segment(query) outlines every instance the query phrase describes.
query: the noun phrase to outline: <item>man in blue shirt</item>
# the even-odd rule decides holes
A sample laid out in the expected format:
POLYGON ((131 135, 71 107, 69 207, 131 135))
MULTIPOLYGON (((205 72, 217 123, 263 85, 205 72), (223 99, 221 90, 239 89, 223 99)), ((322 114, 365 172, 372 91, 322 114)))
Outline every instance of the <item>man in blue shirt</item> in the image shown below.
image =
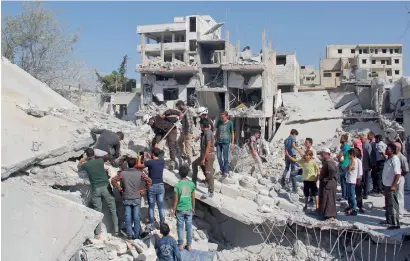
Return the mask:
MULTIPOLYGON (((296 180, 295 178, 297 173, 294 173, 296 168, 296 163, 292 162, 287 156, 285 159, 285 168, 282 179, 282 186, 285 186, 289 179, 290 177, 292 184, 292 188, 293 192, 297 192, 297 185, 296 180)), ((285 139, 284 144, 284 149, 291 157, 295 158, 296 156, 297 145, 296 144, 296 137, 299 133, 296 129, 292 129, 288 138, 285 139)))
POLYGON ((164 223, 160 227, 160 233, 164 236, 158 240, 155 247, 156 249, 156 253, 159 261, 182 261, 181 254, 178 248, 177 243, 175 239, 169 236, 169 234, 170 230, 168 225, 164 223))

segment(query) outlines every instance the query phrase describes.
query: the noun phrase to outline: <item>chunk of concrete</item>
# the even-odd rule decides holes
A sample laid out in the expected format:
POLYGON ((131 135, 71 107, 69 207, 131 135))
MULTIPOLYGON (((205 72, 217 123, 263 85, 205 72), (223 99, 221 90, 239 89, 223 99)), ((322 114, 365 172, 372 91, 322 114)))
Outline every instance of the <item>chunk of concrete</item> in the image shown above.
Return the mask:
POLYGON ((239 185, 243 187, 244 188, 252 190, 255 188, 255 184, 257 183, 257 179, 250 176, 246 176, 239 180, 239 185))
POLYGON ((218 247, 218 244, 209 242, 208 245, 208 250, 212 252, 213 252, 217 251, 218 247))
POLYGON ((278 183, 274 184, 272 187, 277 193, 278 191, 279 193, 282 188, 282 186, 278 183))
POLYGON ((302 241, 298 240, 293 244, 293 249, 295 253, 296 256, 301 259, 304 260, 308 257, 308 254, 306 246, 304 245, 302 241))
POLYGON ((240 195, 245 198, 253 201, 256 197, 258 194, 257 192, 242 188, 240 188, 241 195, 240 193, 240 195))
POLYGON ((296 212, 298 209, 299 208, 295 205, 291 203, 285 199, 281 198, 276 198, 277 202, 277 206, 282 209, 288 212, 296 212))
POLYGON ((363 206, 364 208, 369 210, 373 208, 373 203, 371 202, 367 202, 363 203, 363 206))
POLYGON ((264 205, 271 207, 278 205, 276 199, 268 197, 268 196, 257 195, 256 199, 254 200, 260 207, 264 205))
POLYGON ((222 185, 222 183, 216 180, 214 180, 214 192, 219 193, 220 193, 222 185))
POLYGON ((216 253, 219 261, 234 261, 247 260, 248 256, 249 258, 249 253, 243 250, 242 251, 238 249, 235 249, 231 250, 224 250, 216 253))
POLYGON ((259 194, 263 196, 268 196, 269 195, 269 191, 266 189, 261 189, 260 191, 259 189, 259 194))
POLYGON ((269 196, 273 198, 274 198, 278 196, 277 192, 273 189, 269 191, 269 196))
POLYGON ((235 187, 231 186, 228 186, 224 184, 222 184, 221 190, 221 194, 222 194, 235 199, 240 195, 239 189, 235 187))
POLYGON ((2 242, 2 259, 7 260, 19 260, 23 261, 40 260, 44 261, 69 260, 81 247, 86 239, 93 234, 94 229, 103 218, 103 214, 46 191, 40 188, 36 188, 17 180, 7 180, 2 183, 2 210, 9 214, 2 216, 2 222, 8 225, 3 227, 2 236, 8 239, 2 242), (24 251, 22 251, 22 242, 24 242, 24 251))

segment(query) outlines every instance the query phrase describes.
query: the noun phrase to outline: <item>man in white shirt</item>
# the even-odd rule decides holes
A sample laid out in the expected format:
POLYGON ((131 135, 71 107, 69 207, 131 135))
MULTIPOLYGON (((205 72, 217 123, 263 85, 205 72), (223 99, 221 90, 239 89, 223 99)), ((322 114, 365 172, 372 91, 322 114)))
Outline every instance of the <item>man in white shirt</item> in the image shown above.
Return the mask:
POLYGON ((398 191, 399 210, 399 214, 402 215, 404 214, 404 198, 405 178, 406 175, 409 171, 409 166, 407 160, 407 159, 401 152, 401 145, 399 142, 395 142, 396 148, 396 154, 400 161, 401 167, 401 176, 398 183, 398 191))
POLYGON ((385 188, 385 195, 386 217, 386 221, 380 223, 388 225, 388 229, 396 229, 400 228, 399 217, 399 207, 397 187, 402 172, 401 165, 399 157, 395 155, 397 150, 396 145, 394 144, 388 144, 385 154, 387 156, 387 160, 385 161, 382 176, 382 182, 385 188))

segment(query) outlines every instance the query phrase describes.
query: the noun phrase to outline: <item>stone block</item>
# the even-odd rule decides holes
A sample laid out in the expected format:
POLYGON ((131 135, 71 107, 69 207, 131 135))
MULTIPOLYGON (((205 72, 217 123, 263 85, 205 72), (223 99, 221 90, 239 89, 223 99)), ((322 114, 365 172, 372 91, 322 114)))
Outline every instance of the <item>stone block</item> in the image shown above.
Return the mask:
POLYGON ((242 188, 240 189, 241 195, 241 196, 245 198, 253 201, 256 197, 257 196, 257 192, 242 188))
POLYGON ((257 195, 257 196, 254 201, 261 207, 261 206, 265 205, 271 207, 273 207, 277 205, 276 199, 268 197, 268 196, 257 195))
POLYGON ((259 178, 258 181, 259 184, 263 185, 267 185, 269 182, 269 180, 265 178, 259 178))
POLYGON ((276 198, 277 202, 277 206, 282 209, 288 212, 296 212, 298 209, 298 207, 294 204, 291 203, 285 199, 281 198, 276 198))
POLYGON ((236 187, 228 186, 224 184, 222 184, 221 189, 221 194, 222 194, 235 199, 240 195, 239 189, 236 187))

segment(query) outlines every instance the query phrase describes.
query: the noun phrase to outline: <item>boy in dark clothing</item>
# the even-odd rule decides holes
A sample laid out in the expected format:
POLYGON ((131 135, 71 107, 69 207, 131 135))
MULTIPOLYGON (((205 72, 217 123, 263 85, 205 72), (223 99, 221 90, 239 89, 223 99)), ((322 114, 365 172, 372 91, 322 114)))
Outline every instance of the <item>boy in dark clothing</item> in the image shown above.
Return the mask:
POLYGON ((182 261, 182 258, 175 239, 169 236, 169 234, 170 230, 168 225, 164 223, 165 224, 161 224, 160 229, 160 233, 161 233, 163 237, 158 240, 155 247, 156 249, 156 253, 159 261, 182 261))

